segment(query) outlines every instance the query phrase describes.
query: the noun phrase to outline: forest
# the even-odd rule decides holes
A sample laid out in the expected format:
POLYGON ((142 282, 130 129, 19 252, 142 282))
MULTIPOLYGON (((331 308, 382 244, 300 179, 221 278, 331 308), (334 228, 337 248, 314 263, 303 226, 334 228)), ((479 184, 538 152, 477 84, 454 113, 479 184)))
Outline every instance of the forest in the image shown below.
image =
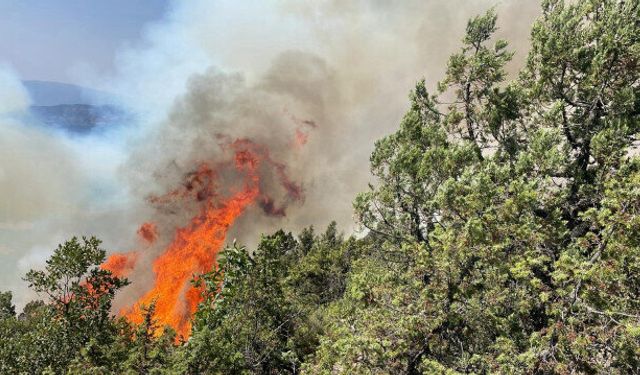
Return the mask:
POLYGON ((30 271, 23 278, 40 297, 17 312, 10 292, 0 292, 0 374, 640 374, 640 160, 637 149, 640 126, 640 0, 541 1, 541 14, 531 28, 529 52, 518 74, 507 74, 506 66, 514 56, 507 41, 496 38, 497 18, 494 9, 469 20, 459 51, 449 58, 444 76, 431 93, 429 83, 419 80, 409 96, 410 106, 395 132, 377 141, 368 166, 374 178, 368 189, 354 198, 353 207, 361 233, 343 234, 335 223, 293 234, 283 230, 263 235, 254 249, 232 241, 218 255, 217 266, 191 281, 201 300, 192 319, 189 338, 157 323, 155 301, 142 307, 143 319, 135 324, 113 312, 113 298, 130 282, 101 267, 108 254, 96 237, 72 238, 55 248, 44 269, 30 271))

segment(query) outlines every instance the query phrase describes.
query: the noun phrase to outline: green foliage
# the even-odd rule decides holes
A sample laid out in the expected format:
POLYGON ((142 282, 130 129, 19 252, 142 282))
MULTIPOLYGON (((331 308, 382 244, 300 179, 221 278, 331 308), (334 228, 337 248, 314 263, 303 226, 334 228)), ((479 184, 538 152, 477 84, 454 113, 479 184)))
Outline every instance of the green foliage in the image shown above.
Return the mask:
POLYGON ((185 347, 186 372, 195 374, 204 373, 231 373, 268 372, 274 369, 289 367, 289 360, 286 354, 286 339, 291 333, 297 313, 284 297, 283 278, 287 275, 288 259, 295 249, 296 243, 292 236, 281 231, 271 236, 263 237, 255 253, 250 255, 245 248, 235 245, 224 250, 219 256, 219 268, 211 273, 201 276, 197 284, 204 284, 204 301, 196 315, 193 336, 185 347))
MULTIPOLYGON (((84 355, 89 367, 108 367, 110 346, 114 341, 118 332, 117 327, 110 313, 112 299, 117 291, 128 282, 113 276, 110 272, 98 268, 105 261, 105 251, 99 248, 100 241, 93 237, 83 238, 81 243, 76 237, 59 246, 48 261, 44 271, 30 270, 24 278, 35 291, 47 297, 48 303, 34 302, 28 304, 17 319, 14 314, 6 314, 4 319, 0 320, 0 368, 2 373, 43 373, 47 371, 61 373, 70 366, 74 358, 84 355)), ((9 296, 2 293, 2 310, 11 312, 9 296)))
POLYGON ((0 320, 6 319, 8 318, 15 317, 16 313, 15 311, 15 307, 12 303, 12 292, 0 292, 0 320))
POLYGON ((356 199, 355 206, 361 223, 379 238, 381 251, 386 255, 383 264, 370 263, 360 274, 352 274, 352 280, 368 287, 395 268, 388 265, 397 261, 399 271, 386 276, 389 294, 402 302, 396 315, 412 323, 412 332, 401 332, 402 323, 379 315, 399 307, 387 302, 381 310, 371 288, 354 295, 375 303, 356 308, 348 325, 337 323, 332 338, 320 347, 316 369, 350 368, 356 359, 369 358, 365 372, 383 372, 400 362, 407 373, 434 371, 525 373, 628 373, 637 368, 634 330, 640 316, 634 293, 639 284, 629 273, 636 261, 633 234, 633 180, 638 162, 628 154, 638 130, 639 27, 640 3, 602 0, 566 4, 561 1, 544 1, 542 18, 533 26, 531 53, 518 81, 505 83, 504 65, 511 56, 502 40, 489 47, 495 27, 495 15, 492 11, 469 22, 462 50, 451 57, 445 78, 439 85, 439 93, 455 99, 448 104, 427 93, 424 82, 418 84, 412 96, 413 105, 397 132, 377 143, 372 159, 372 170, 380 183, 356 199), (374 341, 395 348, 407 347, 390 359, 388 349, 368 352, 358 340, 374 341), (372 331, 371 321, 388 321, 387 330, 372 331), (352 343, 348 350, 326 351, 345 340, 352 343), (417 250, 405 256, 402 250, 417 246, 417 250))
POLYGON ((148 306, 142 306, 143 317, 143 321, 136 329, 133 337, 133 341, 130 345, 128 357, 124 365, 125 373, 138 374, 148 374, 161 373, 161 370, 167 367, 170 362, 172 353, 174 348, 173 344, 175 340, 175 333, 171 328, 159 326, 155 317, 155 302, 148 306))
POLYGON ((186 345, 180 348, 172 372, 192 374, 213 373, 299 373, 306 358, 313 355, 326 325, 324 309, 342 298, 353 259, 359 254, 359 242, 352 238, 345 241, 337 231, 336 224, 332 222, 324 233, 317 236, 312 228, 305 229, 297 240, 290 234, 279 231, 272 235, 263 237, 254 253, 249 253, 245 247, 234 244, 219 254, 217 270, 198 277, 194 282, 203 289, 203 301, 195 317, 193 335, 186 345))

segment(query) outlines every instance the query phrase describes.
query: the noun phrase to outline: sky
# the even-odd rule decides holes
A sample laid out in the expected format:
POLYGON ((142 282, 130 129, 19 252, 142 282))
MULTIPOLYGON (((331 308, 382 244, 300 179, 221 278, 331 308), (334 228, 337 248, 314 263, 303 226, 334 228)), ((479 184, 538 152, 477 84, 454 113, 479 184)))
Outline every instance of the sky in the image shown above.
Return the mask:
POLYGON ((25 80, 42 80, 75 83, 87 75, 110 74, 114 69, 114 61, 118 51, 127 46, 134 45, 142 38, 147 23, 161 19, 168 8, 168 0, 119 0, 97 1, 75 0, 0 0, 0 62, 11 66, 25 80))

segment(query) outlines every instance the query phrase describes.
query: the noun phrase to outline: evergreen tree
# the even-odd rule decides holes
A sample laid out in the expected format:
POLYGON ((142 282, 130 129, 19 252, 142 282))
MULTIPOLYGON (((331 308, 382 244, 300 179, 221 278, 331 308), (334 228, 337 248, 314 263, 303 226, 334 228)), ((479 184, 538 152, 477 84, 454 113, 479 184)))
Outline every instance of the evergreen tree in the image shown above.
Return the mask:
POLYGON ((635 258, 633 244, 634 202, 631 184, 639 163, 628 153, 638 129, 639 2, 601 0, 566 4, 562 1, 543 1, 543 14, 532 31, 532 49, 519 81, 504 83, 504 65, 511 56, 502 40, 488 46, 497 21, 493 12, 469 21, 462 51, 452 57, 438 91, 454 96, 453 104, 446 105, 438 96, 428 94, 422 81, 412 95, 412 107, 397 132, 377 143, 372 159, 372 170, 381 183, 356 199, 355 206, 362 224, 380 239, 380 253, 385 261, 368 263, 352 281, 356 291, 347 307, 358 302, 356 323, 334 325, 332 339, 323 343, 312 370, 349 369, 354 372, 432 372, 439 371, 523 373, 627 373, 638 368, 632 353, 637 354, 638 307, 631 300, 638 281, 627 273, 635 258), (394 317, 384 318, 387 310, 399 311, 394 317), (619 197, 622 190, 629 199, 623 204, 619 197), (372 325, 365 322, 374 320, 390 323, 372 325), (626 225, 614 223, 623 216, 626 225))

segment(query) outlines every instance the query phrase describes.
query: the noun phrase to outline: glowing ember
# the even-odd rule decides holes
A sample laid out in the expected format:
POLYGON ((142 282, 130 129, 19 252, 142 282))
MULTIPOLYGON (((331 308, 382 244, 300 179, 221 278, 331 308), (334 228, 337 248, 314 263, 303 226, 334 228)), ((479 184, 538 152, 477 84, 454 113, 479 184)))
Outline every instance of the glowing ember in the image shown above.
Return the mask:
POLYGON ((145 223, 138 229, 137 233, 141 239, 143 239, 146 243, 151 244, 153 244, 156 240, 158 235, 157 232, 157 228, 155 224, 153 223, 145 223))
POLYGON ((295 149, 301 149, 308 141, 309 135, 309 131, 318 127, 314 121, 310 120, 301 119, 292 114, 285 110, 285 113, 296 125, 295 131, 292 144, 295 149))
POLYGON ((303 131, 299 129, 296 129, 295 132, 294 145, 299 148, 300 148, 305 145, 308 141, 308 134, 303 131))

